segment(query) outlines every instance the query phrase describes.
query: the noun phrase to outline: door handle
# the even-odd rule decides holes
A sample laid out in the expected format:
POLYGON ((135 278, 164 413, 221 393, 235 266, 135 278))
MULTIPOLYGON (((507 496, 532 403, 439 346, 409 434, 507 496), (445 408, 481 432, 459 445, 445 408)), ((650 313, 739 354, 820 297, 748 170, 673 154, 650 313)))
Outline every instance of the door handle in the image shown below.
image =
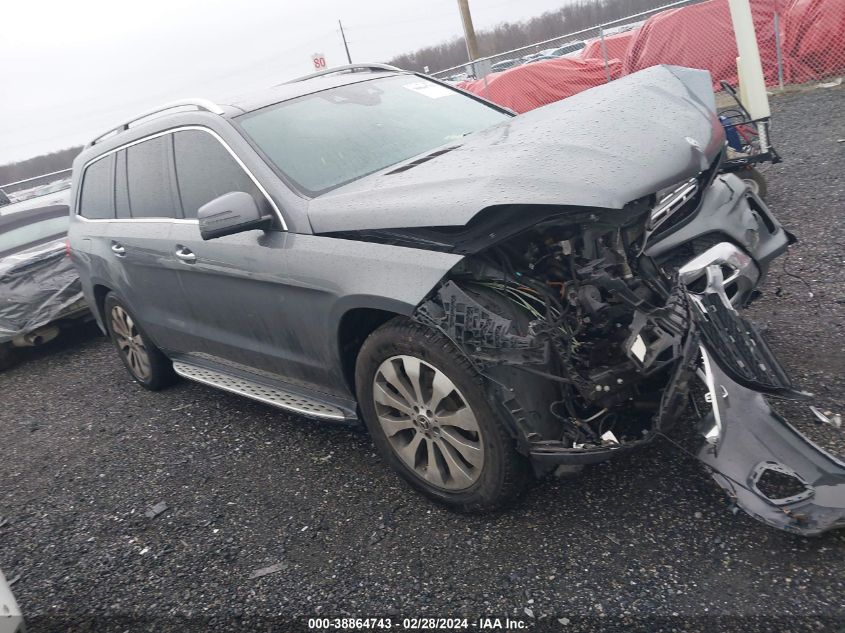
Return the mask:
POLYGON ((121 257, 125 256, 126 252, 124 247, 120 244, 116 242, 112 242, 111 246, 111 250, 115 256, 121 257))
POLYGON ((189 263, 194 263, 197 258, 195 254, 189 249, 181 245, 177 245, 175 252, 176 257, 184 262, 189 263))

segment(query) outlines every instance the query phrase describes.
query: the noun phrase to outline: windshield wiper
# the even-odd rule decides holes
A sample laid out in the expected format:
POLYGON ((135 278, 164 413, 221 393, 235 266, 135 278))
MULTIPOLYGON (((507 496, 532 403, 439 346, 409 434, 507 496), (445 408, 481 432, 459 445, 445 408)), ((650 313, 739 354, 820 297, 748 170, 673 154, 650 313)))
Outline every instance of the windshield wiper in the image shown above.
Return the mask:
POLYGON ((457 145, 437 150, 426 155, 416 159, 413 161, 388 172, 384 175, 390 175, 400 173, 408 170, 416 166, 453 150, 460 146, 457 145))

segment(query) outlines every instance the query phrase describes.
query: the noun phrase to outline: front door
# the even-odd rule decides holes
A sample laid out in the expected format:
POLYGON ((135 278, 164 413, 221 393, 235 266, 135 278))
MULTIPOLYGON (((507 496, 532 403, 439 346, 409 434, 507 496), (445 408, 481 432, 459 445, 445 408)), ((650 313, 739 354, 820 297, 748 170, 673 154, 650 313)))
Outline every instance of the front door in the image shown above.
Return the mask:
MULTIPOLYGON (((170 236, 170 247, 178 264, 182 289, 190 309, 193 322, 185 337, 190 354, 218 364, 231 365, 311 388, 319 388, 319 376, 302 369, 303 361, 298 351, 298 333, 286 326, 286 265, 288 234, 279 227, 269 231, 254 230, 206 241, 202 240, 196 222, 174 224, 170 236)), ((192 129, 173 132, 173 147, 179 194, 186 219, 194 219, 200 206, 219 196, 236 190, 250 193, 265 212, 275 214, 271 201, 215 135, 204 129, 192 129)))

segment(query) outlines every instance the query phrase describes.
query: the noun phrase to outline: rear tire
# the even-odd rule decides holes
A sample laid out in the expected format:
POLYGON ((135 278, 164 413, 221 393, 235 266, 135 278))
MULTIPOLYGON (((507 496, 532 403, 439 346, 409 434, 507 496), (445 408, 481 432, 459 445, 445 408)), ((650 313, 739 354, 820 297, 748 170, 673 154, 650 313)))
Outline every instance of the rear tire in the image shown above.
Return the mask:
POLYGON ((365 341, 358 355, 355 374, 357 397, 364 419, 378 452, 410 485, 426 496, 459 511, 479 512, 497 509, 514 501, 530 481, 529 462, 515 451, 513 439, 488 401, 484 382, 461 352, 439 333, 403 318, 397 318, 380 327, 365 341))
POLYGON ((123 363, 134 379, 143 387, 154 392, 177 382, 178 377, 174 371, 170 360, 157 348, 118 295, 111 291, 106 297, 104 303, 104 319, 111 339, 114 344, 123 363))

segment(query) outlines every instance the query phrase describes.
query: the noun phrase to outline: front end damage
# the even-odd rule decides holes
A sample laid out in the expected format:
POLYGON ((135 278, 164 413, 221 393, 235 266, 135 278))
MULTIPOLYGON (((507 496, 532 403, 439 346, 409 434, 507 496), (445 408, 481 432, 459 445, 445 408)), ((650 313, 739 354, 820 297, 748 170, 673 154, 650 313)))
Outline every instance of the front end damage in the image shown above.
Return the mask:
MULTIPOLYGON (((812 444, 770 407, 764 396, 802 398, 755 327, 737 314, 736 306, 746 303, 772 258, 785 249, 789 238, 757 197, 743 189, 738 180, 705 172, 699 192, 685 196, 674 212, 685 217, 666 228, 664 201, 684 184, 665 194, 638 199, 622 209, 545 209, 519 234, 488 232, 489 244, 471 251, 417 309, 413 318, 447 335, 487 380, 490 400, 501 412, 520 452, 530 458, 538 475, 571 472, 648 442, 671 426, 699 400, 712 410, 698 417, 704 439, 698 457, 743 510, 772 526, 808 536, 845 525, 845 465, 812 444), (749 213, 759 221, 753 236, 734 218, 726 229, 710 230, 702 208, 709 196, 728 217, 741 219, 749 213), (663 247, 680 229, 693 234, 693 250, 663 247), (737 244, 736 232, 747 241, 737 244)), ((529 216, 539 210, 522 209, 529 216)))

